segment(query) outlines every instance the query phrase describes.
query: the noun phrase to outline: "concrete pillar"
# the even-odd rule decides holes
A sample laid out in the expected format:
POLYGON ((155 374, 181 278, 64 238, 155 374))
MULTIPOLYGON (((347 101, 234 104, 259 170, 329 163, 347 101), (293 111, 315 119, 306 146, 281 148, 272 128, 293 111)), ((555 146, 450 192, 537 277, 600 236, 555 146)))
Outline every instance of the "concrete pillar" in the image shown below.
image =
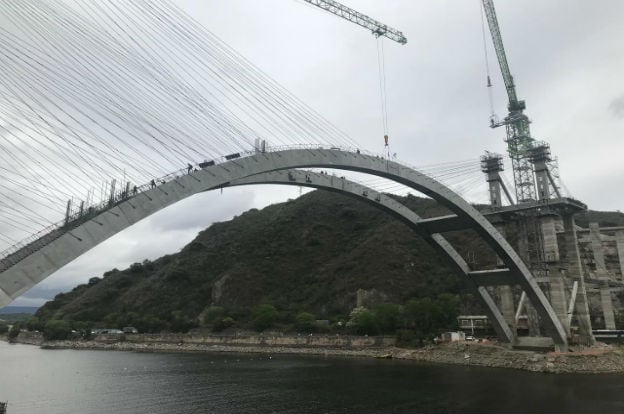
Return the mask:
POLYGON ((536 184, 538 196, 538 200, 546 200, 550 199, 550 194, 549 181, 548 177, 546 164, 543 162, 536 162, 535 165, 536 184))
MULTIPOLYGON (((604 250, 600 234, 600 228, 598 223, 589 223, 589 230, 590 242, 596 266, 596 274, 599 280, 607 281, 610 279, 608 270, 607 272, 604 250)), ((610 287, 608 285, 600 288, 601 306, 606 329, 615 329, 615 318, 610 287)))
POLYGON ((495 174, 489 173, 487 179, 489 187, 490 200, 490 204, 495 207, 502 207, 502 197, 501 199, 502 194, 500 182, 497 178, 495 174), (494 174, 494 177, 489 176, 494 174))
POLYGON ((530 159, 534 166, 534 170, 536 179, 536 188, 539 201, 540 200, 550 200, 550 182, 548 170, 548 163, 552 161, 549 144, 539 143, 537 145, 530 149, 530 159))
POLYGON ((501 311, 505 320, 508 324, 515 335, 516 331, 515 308, 514 303, 513 292, 511 286, 498 286, 498 294, 500 295, 501 303, 500 302, 501 311))
POLYGON ((605 323, 605 328, 612 330, 616 329, 615 321, 615 317, 611 293, 611 290, 609 286, 605 286, 600 289, 601 304, 605 323))
MULTIPOLYGON (((499 286, 497 289, 498 296, 500 297, 500 305, 501 311, 505 320, 508 324, 515 336, 516 334, 516 326, 515 309, 513 293, 511 286, 499 286)), ((495 228, 506 238, 506 228, 504 224, 496 224, 495 228)), ((497 266, 503 266, 504 264, 500 258, 497 258, 497 266)))
MULTIPOLYGON (((529 249, 529 243, 526 223, 518 222, 517 234, 518 240, 518 253, 527 266, 531 268, 529 249)), ((527 318, 527 322, 530 336, 540 336, 539 318, 537 312, 528 299, 525 306, 527 318)))
POLYGON ((540 218, 544 253, 544 260, 548 263, 556 262, 560 260, 559 246, 558 245, 556 227, 556 218, 552 216, 545 216, 540 218))
POLYGON ((486 154, 481 157, 481 169, 487 176, 487 180, 489 188, 490 204, 494 207, 502 207, 502 190, 504 190, 506 195, 511 203, 511 197, 507 190, 504 186, 500 175, 500 171, 503 171, 503 160, 501 154, 486 152, 486 154))
POLYGON ((549 297, 551 305, 553 308, 565 329, 568 336, 570 336, 570 325, 568 321, 568 303, 566 299, 565 285, 562 274, 557 270, 549 272, 549 297))
POLYGON ((603 280, 607 279, 607 266, 604 257, 604 252, 602 248, 602 241, 600 238, 600 226, 596 223, 589 223, 589 238, 590 244, 596 265, 596 274, 599 279, 603 280))
POLYGON ((621 276, 622 274, 622 278, 624 281, 624 230, 618 230, 615 234, 616 241, 616 245, 620 268, 621 276))
POLYGON ((527 228, 525 223, 519 221, 517 224, 517 235, 518 239, 517 240, 518 244, 517 249, 518 253, 527 266, 529 267, 531 266, 529 253, 528 238, 527 228))
POLYGON ((597 277, 602 280, 608 279, 608 272, 607 272, 605 259, 602 242, 600 235, 600 229, 598 223, 589 223, 589 229, 590 243, 594 259, 596 266, 597 277))
POLYGON ((564 235, 564 241, 566 254, 564 262, 567 268, 567 276, 578 283, 577 295, 575 299, 575 309, 578 325, 578 331, 581 341, 590 344, 594 343, 588 305, 587 296, 580 256, 575 226, 576 226, 573 215, 563 215, 564 235))
POLYGON ((530 300, 527 300, 525 306, 527 317, 527 322, 528 326, 529 336, 534 337, 541 336, 541 333, 539 321, 539 317, 538 313, 532 304, 530 300))

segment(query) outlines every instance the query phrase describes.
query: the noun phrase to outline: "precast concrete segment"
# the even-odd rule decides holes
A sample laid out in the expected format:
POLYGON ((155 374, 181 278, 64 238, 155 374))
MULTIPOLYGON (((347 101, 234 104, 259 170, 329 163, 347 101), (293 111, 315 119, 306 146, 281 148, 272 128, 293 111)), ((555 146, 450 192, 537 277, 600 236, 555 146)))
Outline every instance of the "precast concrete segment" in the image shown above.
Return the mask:
MULTIPOLYGON (((321 174, 298 170, 288 170, 259 174, 230 182, 229 186, 268 184, 295 185, 321 189, 331 191, 358 199, 379 208, 405 223, 419 234, 443 256, 451 267, 473 291, 485 306, 486 312, 500 340, 509 343, 514 341, 514 336, 488 291, 482 285, 498 284, 512 281, 504 277, 504 272, 497 272, 492 278, 501 277, 501 281, 493 280, 489 283, 481 283, 475 280, 473 274, 480 272, 470 272, 469 267, 456 250, 439 233, 431 234, 431 224, 436 219, 423 219, 409 208, 390 197, 373 189, 333 175, 321 174)), ((450 219, 454 223, 454 218, 447 216, 439 218, 444 222, 450 219)))
MULTIPOLYGON (((0 290, 13 299, 63 266, 101 242, 142 219, 193 194, 224 185, 234 180, 266 172, 296 168, 331 168, 355 171, 386 178, 414 189, 436 200, 467 221, 470 225, 493 249, 506 265, 517 283, 526 293, 545 323, 545 327, 557 346, 568 347, 564 328, 527 267, 508 243, 482 215, 466 201, 446 187, 429 177, 409 167, 379 157, 333 149, 295 149, 289 150, 261 153, 229 161, 177 178, 122 202, 62 236, 35 252, 0 274, 0 290)), ((7 305, 6 298, 0 305, 7 305)))

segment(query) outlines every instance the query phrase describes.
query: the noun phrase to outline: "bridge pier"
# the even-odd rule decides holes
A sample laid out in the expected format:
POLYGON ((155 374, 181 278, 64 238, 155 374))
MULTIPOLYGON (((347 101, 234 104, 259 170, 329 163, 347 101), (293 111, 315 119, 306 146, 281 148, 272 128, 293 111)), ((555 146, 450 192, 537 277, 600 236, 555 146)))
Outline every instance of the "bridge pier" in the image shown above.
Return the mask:
POLYGON ((572 281, 576 281, 578 287, 576 297, 572 298, 577 319, 578 329, 579 341, 589 345, 593 345, 595 341, 592 332, 592 327, 587 297, 584 275, 581 262, 575 220, 572 214, 567 214, 562 216, 564 231, 563 235, 565 247, 565 263, 567 266, 567 275, 572 281))

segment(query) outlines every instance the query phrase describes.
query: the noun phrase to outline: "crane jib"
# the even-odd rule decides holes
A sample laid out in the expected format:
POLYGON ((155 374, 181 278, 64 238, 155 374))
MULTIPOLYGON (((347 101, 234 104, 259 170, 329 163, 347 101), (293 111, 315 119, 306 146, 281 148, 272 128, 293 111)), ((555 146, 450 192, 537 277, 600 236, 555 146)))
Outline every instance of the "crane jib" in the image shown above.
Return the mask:
POLYGON ((306 2, 352 22, 371 31, 376 37, 382 36, 401 44, 407 44, 407 39, 403 34, 403 33, 380 22, 372 18, 333 0, 303 0, 306 2))

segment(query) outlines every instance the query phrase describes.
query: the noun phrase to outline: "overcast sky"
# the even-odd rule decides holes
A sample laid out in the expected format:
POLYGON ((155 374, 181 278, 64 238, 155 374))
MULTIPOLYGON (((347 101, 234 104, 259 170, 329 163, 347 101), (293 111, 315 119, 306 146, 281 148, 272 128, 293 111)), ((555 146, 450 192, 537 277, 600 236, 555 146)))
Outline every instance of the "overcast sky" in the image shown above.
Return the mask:
MULTIPOLYGON (((524 0, 520 2, 497 1, 496 7, 507 54, 520 99, 526 99, 533 137, 550 142, 553 154, 559 157, 561 177, 572 195, 597 210, 618 210, 624 206, 624 194, 619 190, 624 179, 624 165, 620 158, 624 152, 624 24, 624 2, 617 0, 524 0)), ((488 128, 489 113, 479 0, 385 0, 344 0, 345 4, 402 31, 409 38, 406 46, 384 41, 391 148, 401 159, 417 166, 477 158, 486 150, 505 153, 504 130, 488 128)), ((383 140, 377 65, 377 42, 371 34, 364 29, 298 0, 174 0, 189 14, 369 150, 382 152, 383 140)), ((12 304, 37 306, 60 290, 66 290, 112 268, 124 268, 137 261, 177 251, 205 227, 216 221, 224 221, 246 210, 299 196, 298 189, 260 186, 232 189, 195 196, 144 220, 85 254, 12 304)), ((505 92, 488 36, 490 70, 493 76, 495 112, 502 118, 506 112, 505 92)))

